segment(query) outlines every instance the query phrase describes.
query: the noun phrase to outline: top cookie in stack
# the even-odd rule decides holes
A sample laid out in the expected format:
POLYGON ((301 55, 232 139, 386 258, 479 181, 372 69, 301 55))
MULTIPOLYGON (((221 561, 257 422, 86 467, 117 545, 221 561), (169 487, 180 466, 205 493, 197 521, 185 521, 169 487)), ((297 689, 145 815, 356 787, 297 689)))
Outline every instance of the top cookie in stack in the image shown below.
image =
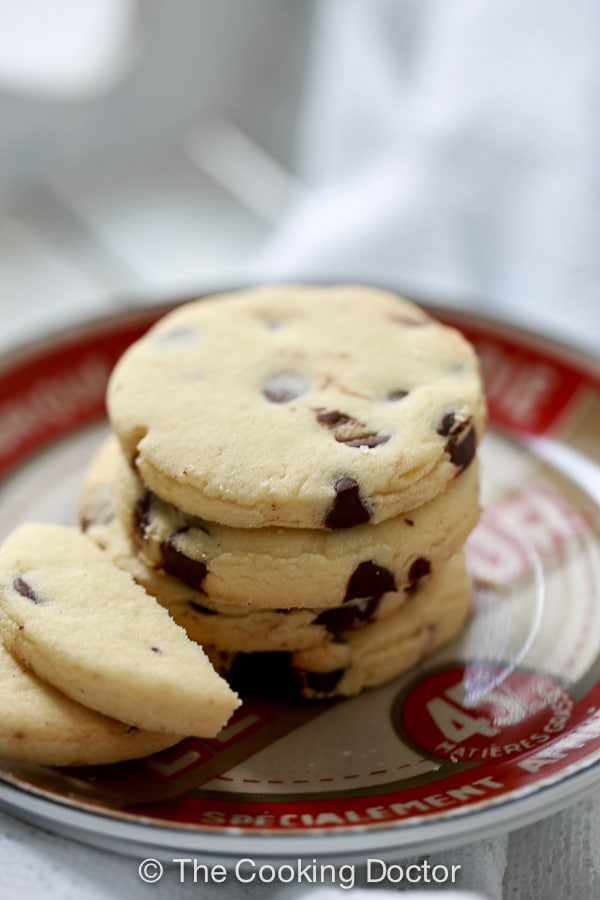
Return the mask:
POLYGON ((124 355, 112 376, 108 397, 110 419, 127 459, 134 463, 145 485, 158 496, 187 513, 228 526, 246 528, 278 527, 334 530, 382 521, 419 506, 439 494, 471 459, 484 429, 485 409, 476 357, 470 344, 456 331, 441 325, 412 304, 389 293, 358 287, 321 288, 289 286, 264 288, 191 303, 166 316, 124 355))
MULTIPOLYGON (((244 672, 282 665, 280 657, 255 651, 287 651, 285 667, 325 675, 337 665, 338 678, 302 678, 301 692, 309 696, 351 692, 394 675, 461 627, 468 609, 468 587, 459 553, 478 516, 477 470, 472 462, 485 425, 485 406, 475 351, 458 332, 435 321, 413 304, 387 292, 359 287, 276 286, 211 298, 184 305, 167 316, 126 352, 112 376, 108 397, 109 415, 122 451, 100 467, 118 513, 120 533, 134 545, 138 578, 168 609, 183 608, 182 587, 195 611, 194 638, 212 644, 212 658, 230 672, 245 655, 244 672), (419 654, 382 650, 378 625, 395 634, 396 646, 420 646, 419 654), (359 658, 368 660, 369 676, 342 677, 359 658), (451 627, 440 627, 436 640, 429 637, 444 617, 440 598, 452 595, 445 608, 451 627), (289 609, 305 614, 301 628, 281 621, 289 609), (418 584, 432 575, 422 598, 412 596, 418 584), (168 574, 170 581, 151 578, 156 569, 168 574), (375 648, 377 660, 394 659, 393 666, 373 663, 375 648), (426 640, 414 642, 415 628, 426 640), (359 629, 359 642, 349 633, 359 629)), ((122 540, 113 557, 125 560, 122 540)), ((97 524, 84 503, 86 523, 97 524)))

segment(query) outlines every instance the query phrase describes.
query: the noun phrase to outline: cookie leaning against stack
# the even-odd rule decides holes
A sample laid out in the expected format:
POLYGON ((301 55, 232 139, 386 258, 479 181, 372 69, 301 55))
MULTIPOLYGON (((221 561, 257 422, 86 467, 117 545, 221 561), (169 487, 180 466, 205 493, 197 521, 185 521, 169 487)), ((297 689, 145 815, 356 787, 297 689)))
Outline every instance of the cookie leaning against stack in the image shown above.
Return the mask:
POLYGON ((436 322, 413 304, 386 292, 356 287, 325 288, 286 286, 258 289, 187 304, 165 317, 125 353, 113 374, 108 393, 109 414, 121 451, 106 447, 91 471, 81 516, 100 545, 170 611, 225 672, 259 672, 269 651, 291 653, 287 664, 300 679, 298 693, 308 696, 352 693, 392 677, 461 629, 468 609, 469 591, 460 551, 479 514, 475 451, 485 425, 485 405, 475 352, 459 333, 436 322), (421 635, 437 632, 437 641, 413 640, 416 621, 421 635), (384 629, 393 637, 398 654, 377 636, 384 629), (368 659, 369 674, 357 675, 357 658, 368 659), (105 491, 105 499, 90 501, 94 483, 105 491), (319 685, 314 673, 338 671, 319 685), (419 646, 417 656, 400 648, 419 646))
POLYGON ((0 720, 0 755, 24 761, 58 765, 103 763, 142 756, 173 744, 188 734, 211 738, 220 731, 238 704, 237 697, 216 673, 201 649, 127 573, 113 564, 94 542, 74 528, 28 523, 14 531, 0 548, 0 693, 4 713, 0 720))

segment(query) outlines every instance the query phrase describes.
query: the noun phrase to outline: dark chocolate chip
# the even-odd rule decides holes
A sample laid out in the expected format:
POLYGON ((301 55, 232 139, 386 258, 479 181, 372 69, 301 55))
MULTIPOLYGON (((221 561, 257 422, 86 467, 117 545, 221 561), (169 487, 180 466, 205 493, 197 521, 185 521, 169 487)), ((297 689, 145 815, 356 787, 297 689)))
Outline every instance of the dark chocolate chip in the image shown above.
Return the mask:
POLYGON ((303 394, 307 391, 308 387, 306 380, 300 376, 289 373, 282 373, 270 378, 263 387, 262 392, 265 398, 271 402, 281 404, 290 402, 303 394))
POLYGON ((388 393, 387 398, 390 401, 398 401, 405 398, 410 392, 406 390, 398 390, 394 390, 388 393))
POLYGON ((447 412, 440 418, 436 430, 441 436, 448 437, 446 448, 451 460, 461 471, 469 465, 475 455, 476 449, 476 434, 471 422, 471 417, 458 421, 454 412, 447 412))
POLYGON ((410 586, 414 586, 419 580, 427 575, 431 572, 431 564, 429 560, 423 557, 419 557, 414 560, 410 567, 408 574, 409 582, 410 586))
POLYGON ((349 528, 368 522, 371 514, 364 504, 360 496, 359 485, 353 478, 346 476, 341 476, 334 482, 335 498, 325 520, 326 527, 333 529, 349 528))
POLYGON ((397 590, 393 573, 386 568, 378 565, 371 560, 360 563, 355 569, 348 582, 344 603, 357 598, 381 597, 384 593, 397 590))
POLYGON ((163 561, 163 568, 169 573, 176 576, 183 582, 196 590, 200 591, 208 571, 206 563, 194 560, 187 556, 176 548, 170 539, 161 543, 161 549, 163 561))
POLYGON ((232 688, 237 691, 243 697, 257 697, 286 698, 299 696, 302 684, 292 665, 292 653, 283 651, 272 651, 274 652, 236 653, 231 667, 227 675, 227 679, 232 688))
POLYGON ((357 448, 362 446, 375 447, 388 441, 391 435, 374 432, 364 432, 361 436, 360 431, 366 426, 352 416, 337 410, 316 409, 317 415, 317 422, 333 430, 340 429, 335 434, 335 438, 338 442, 343 443, 347 446, 357 448), (348 428, 344 426, 356 426, 348 428))
POLYGON ((321 694, 328 694, 332 692, 338 684, 345 672, 344 667, 326 672, 321 672, 303 671, 302 675, 307 688, 321 694))
POLYGON ((333 410, 331 411, 321 411, 317 416, 317 421, 322 424, 328 427, 333 428, 356 421, 353 417, 341 412, 337 410, 333 410))
POLYGON ((218 615, 218 612, 201 604, 196 601, 188 601, 189 606, 196 611, 202 614, 207 616, 218 615))
POLYGON ((380 602, 380 597, 373 597, 352 604, 323 610, 315 620, 315 624, 322 625, 332 634, 339 634, 351 630, 371 620, 380 602))
POLYGON ((456 419, 455 413, 449 412, 443 415, 439 421, 436 430, 439 435, 444 436, 448 436, 451 432, 455 423, 456 419))
POLYGON ((16 592, 22 596, 30 600, 35 604, 39 604, 43 602, 41 598, 25 580, 20 577, 16 577, 13 581, 13 586, 16 592))
POLYGON ((150 491, 145 491, 141 497, 137 500, 134 506, 134 525, 136 533, 144 540, 146 532, 150 524, 150 516, 153 500, 153 496, 150 491))
POLYGON ((379 445, 386 443, 390 438, 390 434, 378 434, 370 434, 363 437, 345 441, 337 438, 337 440, 344 443, 349 447, 358 448, 364 446, 369 448, 373 448, 379 445))
POLYGON ((462 471, 469 465, 475 456, 476 448, 476 440, 475 429, 471 427, 460 441, 458 436, 453 438, 448 442, 447 449, 452 463, 462 471))

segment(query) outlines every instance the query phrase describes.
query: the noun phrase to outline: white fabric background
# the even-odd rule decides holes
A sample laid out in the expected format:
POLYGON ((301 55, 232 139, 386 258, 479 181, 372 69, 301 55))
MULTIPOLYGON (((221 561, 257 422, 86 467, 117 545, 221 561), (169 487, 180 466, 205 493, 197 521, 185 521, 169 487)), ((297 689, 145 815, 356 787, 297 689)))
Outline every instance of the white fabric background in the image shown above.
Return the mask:
POLYGON ((592 0, 416 0, 329 0, 318 7, 307 103, 301 123, 301 177, 306 189, 302 198, 289 212, 259 260, 259 269, 269 275, 367 278, 408 287, 425 296, 491 304, 536 326, 598 346, 600 334, 600 121, 599 6, 592 0))
MULTIPOLYGON (((300 126, 300 176, 305 186, 250 270, 270 277, 353 277, 403 285, 417 293, 467 304, 481 298, 508 314, 597 348, 600 319, 600 119, 599 8, 593 0, 452 0, 333 0, 318 5, 307 99, 300 126)), ((459 886, 492 898, 561 900, 600 897, 600 796, 596 794, 575 808, 509 835, 436 855, 432 861, 463 865, 459 886)), ((115 897, 182 897, 293 896, 308 893, 300 888, 178 885, 172 872, 159 885, 147 886, 139 882, 136 862, 78 846, 0 815, 0 899, 28 900, 41 894, 49 900, 102 900, 115 897)))

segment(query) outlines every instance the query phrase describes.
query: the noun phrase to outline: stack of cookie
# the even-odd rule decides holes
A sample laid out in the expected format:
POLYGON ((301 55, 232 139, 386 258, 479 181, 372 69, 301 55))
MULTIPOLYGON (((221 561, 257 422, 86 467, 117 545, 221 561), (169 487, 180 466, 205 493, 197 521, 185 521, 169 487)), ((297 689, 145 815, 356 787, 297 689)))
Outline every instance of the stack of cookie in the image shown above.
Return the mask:
POLYGON ((119 567, 126 569, 205 650, 217 669, 239 690, 321 698, 352 694, 400 674, 457 633, 467 618, 471 597, 461 549, 479 514, 476 448, 485 428, 485 406, 475 352, 459 333, 436 322, 415 305, 386 292, 350 286, 324 288, 289 286, 257 289, 187 304, 168 315, 126 352, 112 376, 107 400, 114 434, 97 455, 88 474, 82 500, 82 526, 119 567))

